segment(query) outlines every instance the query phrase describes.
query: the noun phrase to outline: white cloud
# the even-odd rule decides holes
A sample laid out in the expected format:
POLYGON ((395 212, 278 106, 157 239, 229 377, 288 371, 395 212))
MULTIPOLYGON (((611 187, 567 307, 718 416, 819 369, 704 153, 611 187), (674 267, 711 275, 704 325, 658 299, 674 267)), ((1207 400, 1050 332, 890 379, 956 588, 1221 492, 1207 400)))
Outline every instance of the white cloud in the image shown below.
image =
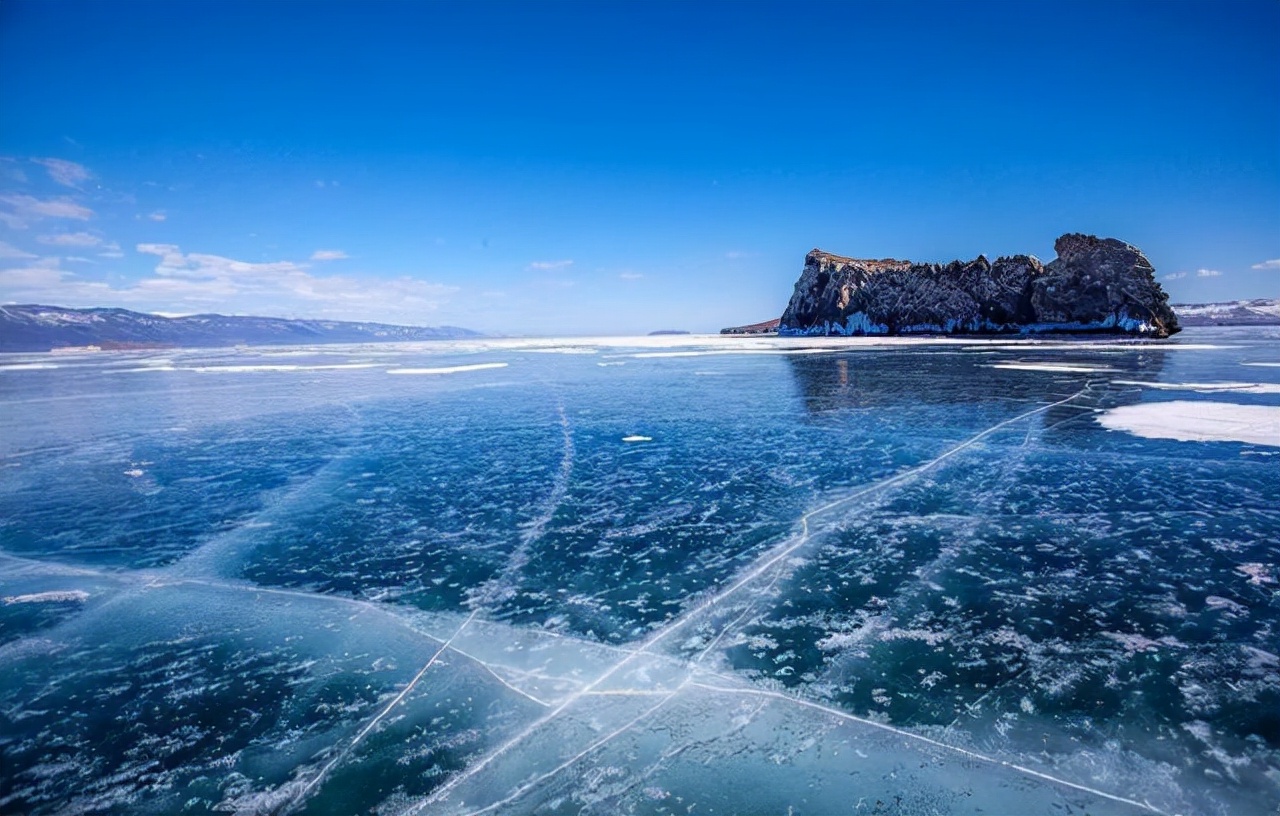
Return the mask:
POLYGON ((54 158, 40 158, 31 160, 44 167, 53 181, 64 186, 77 187, 82 183, 92 178, 92 173, 84 166, 72 161, 54 158))
POLYGON ((1254 265, 1250 268, 1257 270, 1272 269, 1280 269, 1280 259, 1274 259, 1272 260, 1268 260, 1254 265))
POLYGON ((148 243, 138 243, 135 248, 137 252, 146 254, 163 255, 170 253, 180 253, 180 249, 177 245, 148 243))
POLYGON ((342 260, 350 257, 342 250, 316 250, 309 258, 313 261, 321 261, 342 260))
POLYGON ((747 257, 751 254, 750 253, 734 250, 736 251, 730 251, 725 253, 725 258, 731 260, 735 260, 747 257))
POLYGON ((559 260, 557 261, 540 261, 530 263, 527 269, 531 271, 548 271, 564 269, 574 264, 573 260, 559 260))
MULTIPOLYGON (((137 252, 158 256, 153 273, 123 284, 104 277, 112 267, 104 264, 102 273, 83 266, 78 273, 61 267, 59 258, 25 258, 7 268, 0 262, 0 302, 38 302, 77 307, 120 306, 144 311, 188 314, 203 312, 295 316, 418 324, 451 321, 430 316, 448 303, 458 288, 407 276, 389 278, 346 275, 323 276, 312 273, 304 262, 280 261, 257 263, 203 253, 184 253, 177 244, 136 244, 137 252)), ((121 254, 117 244, 105 244, 101 257, 121 254)))
POLYGON ((96 246, 103 242, 101 238, 86 232, 76 232, 45 235, 40 236, 36 239, 42 243, 55 246, 66 246, 87 247, 96 246))
POLYGON ((406 276, 387 278, 311 274, 306 264, 289 261, 254 263, 211 254, 185 253, 176 244, 137 244, 136 251, 159 257, 152 275, 126 284, 112 284, 59 268, 59 258, 48 258, 0 270, 0 302, 40 302, 71 306, 123 306, 152 312, 299 315, 322 318, 411 323, 433 322, 427 317, 449 301, 458 288, 406 276))
POLYGON ((142 243, 135 246, 138 252, 160 256, 161 260, 154 270, 157 275, 167 278, 181 278, 204 281, 237 278, 247 281, 258 280, 291 273, 302 273, 306 266, 289 261, 262 263, 246 262, 215 255, 196 253, 184 254, 177 245, 142 243))
POLYGON ((124 254, 120 246, 117 242, 113 241, 102 245, 101 250, 103 250, 98 253, 100 257, 111 258, 123 258, 124 254))
POLYGON ((149 214, 148 217, 151 221, 162 222, 167 219, 167 215, 164 211, 158 210, 149 214))
POLYGON ((626 280, 636 280, 641 279, 645 276, 641 273, 631 272, 623 272, 619 274, 619 278, 626 280))
POLYGON ((25 229, 30 223, 47 217, 77 220, 88 220, 94 216, 93 211, 71 199, 64 197, 48 199, 39 199, 28 195, 12 194, 0 196, 0 205, 4 205, 6 209, 0 209, 0 221, 15 229, 25 229))
POLYGON ((1187 277, 1188 272, 1182 271, 1171 273, 1163 276, 1163 280, 1174 280, 1181 279, 1187 277))
POLYGON ((1221 272, 1217 270, 1202 268, 1197 271, 1197 277, 1214 277, 1221 276, 1221 272))
MULTIPOLYGON (((59 262, 57 258, 42 258, 20 267, 0 269, 0 292, 38 290, 57 284, 65 273, 58 269, 59 262)), ((25 299, 20 297, 6 297, 2 299, 11 302, 19 302, 25 299)), ((37 298, 26 298, 31 302, 37 298)))
POLYGON ((19 249, 5 242, 0 241, 0 258, 12 258, 25 259, 34 258, 38 256, 19 249))

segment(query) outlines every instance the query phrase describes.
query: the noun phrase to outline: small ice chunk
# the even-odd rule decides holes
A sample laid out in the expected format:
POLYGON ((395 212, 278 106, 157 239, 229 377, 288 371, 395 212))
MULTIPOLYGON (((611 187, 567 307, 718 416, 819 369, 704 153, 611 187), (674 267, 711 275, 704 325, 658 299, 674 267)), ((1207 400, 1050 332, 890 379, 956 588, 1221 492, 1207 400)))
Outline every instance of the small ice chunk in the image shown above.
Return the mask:
POLYGON ((622 442, 633 443, 653 441, 651 437, 639 435, 630 435, 622 438, 622 442))

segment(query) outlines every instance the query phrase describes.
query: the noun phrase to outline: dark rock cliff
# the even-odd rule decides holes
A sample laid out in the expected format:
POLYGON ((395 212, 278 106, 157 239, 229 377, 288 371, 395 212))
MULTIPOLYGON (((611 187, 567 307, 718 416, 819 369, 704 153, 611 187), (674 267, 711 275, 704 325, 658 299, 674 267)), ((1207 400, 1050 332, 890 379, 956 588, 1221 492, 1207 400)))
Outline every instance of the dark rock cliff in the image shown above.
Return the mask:
POLYGON ((1180 330, 1149 262, 1138 249, 1121 241, 1068 233, 1054 243, 1058 257, 1048 265, 1026 255, 940 264, 920 264, 897 260, 862 260, 811 250, 779 327, 781 335, 839 335, 949 333, 1107 332, 1166 337, 1180 330))

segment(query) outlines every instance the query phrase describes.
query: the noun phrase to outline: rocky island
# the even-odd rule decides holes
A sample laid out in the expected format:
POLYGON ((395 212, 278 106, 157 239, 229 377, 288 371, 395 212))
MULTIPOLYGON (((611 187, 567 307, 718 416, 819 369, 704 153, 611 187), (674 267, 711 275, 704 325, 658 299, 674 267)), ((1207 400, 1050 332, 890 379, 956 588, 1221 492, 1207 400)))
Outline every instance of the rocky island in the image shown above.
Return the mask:
POLYGON ((925 264, 893 259, 867 260, 838 256, 815 249, 806 256, 804 268, 778 326, 779 335, 887 335, 929 333, 966 334, 1062 332, 1105 332, 1163 338, 1180 331, 1166 294, 1155 280, 1153 267, 1140 250, 1120 240, 1068 233, 1055 242, 1056 259, 1046 265, 1033 256, 1023 255, 940 264, 925 264))

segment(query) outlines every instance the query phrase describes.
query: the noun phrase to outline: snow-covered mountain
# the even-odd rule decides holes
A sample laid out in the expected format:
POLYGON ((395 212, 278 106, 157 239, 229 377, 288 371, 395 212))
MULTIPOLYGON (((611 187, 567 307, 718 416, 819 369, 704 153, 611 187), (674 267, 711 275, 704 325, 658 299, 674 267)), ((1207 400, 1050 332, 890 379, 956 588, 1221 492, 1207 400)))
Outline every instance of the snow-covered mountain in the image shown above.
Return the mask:
POLYGON ((1186 326, 1225 325, 1280 325, 1280 299, 1254 299, 1217 303, 1172 305, 1181 325, 1186 326))
POLYGON ((90 346, 111 347, 147 347, 168 346, 193 347, 327 343, 416 341, 480 336, 478 332, 456 327, 411 327, 372 323, 207 314, 173 318, 112 308, 76 309, 42 305, 0 305, 0 352, 46 351, 62 347, 90 346))

